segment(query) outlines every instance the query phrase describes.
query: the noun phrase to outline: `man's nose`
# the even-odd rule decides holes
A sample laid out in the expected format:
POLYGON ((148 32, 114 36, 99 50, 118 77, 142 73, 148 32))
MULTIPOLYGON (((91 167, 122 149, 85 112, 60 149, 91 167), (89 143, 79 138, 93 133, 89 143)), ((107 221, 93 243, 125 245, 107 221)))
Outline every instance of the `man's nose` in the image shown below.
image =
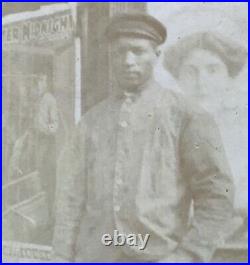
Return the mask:
POLYGON ((129 51, 125 54, 124 59, 124 64, 127 66, 131 66, 135 64, 135 58, 134 54, 130 51, 129 51))

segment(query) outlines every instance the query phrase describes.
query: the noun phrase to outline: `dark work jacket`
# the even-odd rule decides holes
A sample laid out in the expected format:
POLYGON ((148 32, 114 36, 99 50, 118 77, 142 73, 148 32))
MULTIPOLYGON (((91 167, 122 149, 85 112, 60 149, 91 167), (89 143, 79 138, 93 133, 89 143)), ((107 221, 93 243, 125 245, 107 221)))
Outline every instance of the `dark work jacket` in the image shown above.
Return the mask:
POLYGON ((107 99, 93 108, 85 115, 73 134, 72 139, 67 145, 59 161, 58 175, 57 219, 55 228, 54 249, 56 254, 69 260, 86 261, 93 261, 93 255, 97 255, 101 246, 101 235, 116 229, 122 234, 151 234, 147 246, 144 250, 139 250, 140 246, 134 247, 126 246, 122 248, 126 255, 146 261, 154 261, 163 259, 174 253, 188 253, 200 261, 209 261, 217 246, 223 239, 223 228, 232 215, 233 183, 217 126, 208 114, 180 96, 161 87, 152 80, 136 94, 123 94, 107 99), (193 206, 193 213, 190 220, 191 203, 193 206))

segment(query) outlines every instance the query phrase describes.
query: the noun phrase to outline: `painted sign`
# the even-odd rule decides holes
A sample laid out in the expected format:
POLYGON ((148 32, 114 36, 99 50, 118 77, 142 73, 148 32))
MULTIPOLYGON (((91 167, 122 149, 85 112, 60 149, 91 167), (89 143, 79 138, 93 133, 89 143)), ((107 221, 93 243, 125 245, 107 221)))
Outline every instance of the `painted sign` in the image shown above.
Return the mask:
POLYGON ((46 263, 50 261, 51 257, 52 247, 48 246, 32 244, 27 243, 15 242, 11 242, 3 241, 2 252, 3 258, 3 262, 41 262, 46 263))
POLYGON ((64 12, 66 11, 48 16, 41 17, 14 23, 9 24, 3 27, 2 35, 3 45, 10 44, 35 43, 43 43, 49 41, 68 39, 72 37, 73 29, 73 23, 72 16, 70 12, 64 12))

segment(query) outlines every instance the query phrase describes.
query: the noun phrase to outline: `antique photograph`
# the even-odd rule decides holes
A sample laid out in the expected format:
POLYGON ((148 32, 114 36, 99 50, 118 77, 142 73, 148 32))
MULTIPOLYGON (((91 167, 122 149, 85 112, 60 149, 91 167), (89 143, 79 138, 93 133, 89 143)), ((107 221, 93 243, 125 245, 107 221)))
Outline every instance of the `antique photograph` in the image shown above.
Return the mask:
POLYGON ((185 263, 248 262, 248 2, 20 2, 2 2, 2 262, 7 263, 58 263, 115 262, 185 263))

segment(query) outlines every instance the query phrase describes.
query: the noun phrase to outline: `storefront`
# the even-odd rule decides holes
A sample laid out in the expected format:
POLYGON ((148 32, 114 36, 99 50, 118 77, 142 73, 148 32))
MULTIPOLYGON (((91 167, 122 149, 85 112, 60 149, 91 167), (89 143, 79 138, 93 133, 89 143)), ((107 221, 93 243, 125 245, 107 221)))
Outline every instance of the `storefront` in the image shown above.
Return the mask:
POLYGON ((76 69, 79 69, 76 62, 80 62, 77 47, 77 42, 74 37, 75 27, 73 19, 73 7, 65 4, 57 6, 49 11, 45 8, 37 11, 16 14, 3 19, 3 98, 8 100, 4 102, 3 111, 4 120, 8 121, 9 127, 14 128, 8 134, 13 141, 24 132, 27 121, 28 123, 27 115, 32 115, 33 104, 35 103, 32 97, 35 97, 38 89, 36 84, 37 78, 42 75, 46 75, 48 79, 48 84, 57 101, 60 120, 60 134, 57 139, 62 142, 62 137, 66 137, 67 133, 73 125, 76 117, 75 110, 78 101, 75 101, 75 96, 76 90, 80 85, 80 80, 77 76, 76 69))
POLYGON ((129 12, 137 10, 145 10, 145 4, 137 3, 88 3, 82 4, 70 3, 43 6, 38 10, 13 14, 3 17, 2 37, 3 41, 3 87, 2 91, 3 103, 3 198, 4 253, 5 261, 42 261, 49 260, 46 253, 50 251, 51 239, 53 232, 53 221, 48 217, 46 192, 47 194, 50 184, 42 185, 44 175, 53 176, 54 182, 58 182, 55 170, 57 160, 74 127, 79 121, 83 113, 109 95, 110 89, 111 72, 109 66, 109 58, 108 47, 101 40, 105 28, 111 17, 120 12, 129 12), (40 87, 41 79, 46 80, 46 88, 57 114, 57 128, 53 138, 55 153, 50 149, 43 150, 45 145, 51 145, 51 140, 47 136, 37 144, 31 128, 36 120, 37 108, 41 102, 40 87), (51 163, 55 174, 41 172, 34 161, 38 161, 41 167, 48 169, 51 163), (36 258, 37 252, 45 257, 36 258), (39 246, 44 245, 44 250, 39 246))
POLYGON ((52 222, 48 214, 48 190, 51 183, 44 183, 46 178, 53 178, 53 190, 49 193, 55 193, 56 174, 50 174, 56 170, 56 162, 63 146, 69 136, 70 131, 81 116, 81 79, 80 40, 75 36, 76 28, 76 4, 59 4, 49 8, 43 7, 39 10, 11 15, 4 17, 2 34, 3 44, 3 87, 2 91, 3 101, 3 192, 4 240, 31 243, 41 243, 47 246, 51 239, 47 234, 44 238, 36 232, 42 229, 52 222), (41 136, 40 132, 34 137, 34 124, 39 120, 38 109, 41 105, 42 100, 45 107, 49 102, 53 102, 57 120, 57 127, 55 133, 51 136, 41 136), (47 103, 46 97, 41 94, 39 84, 42 77, 46 79, 47 103), (51 138, 53 142, 53 149, 47 149, 43 146, 51 145, 51 138), (44 173, 39 168, 39 164, 45 168, 44 173))

